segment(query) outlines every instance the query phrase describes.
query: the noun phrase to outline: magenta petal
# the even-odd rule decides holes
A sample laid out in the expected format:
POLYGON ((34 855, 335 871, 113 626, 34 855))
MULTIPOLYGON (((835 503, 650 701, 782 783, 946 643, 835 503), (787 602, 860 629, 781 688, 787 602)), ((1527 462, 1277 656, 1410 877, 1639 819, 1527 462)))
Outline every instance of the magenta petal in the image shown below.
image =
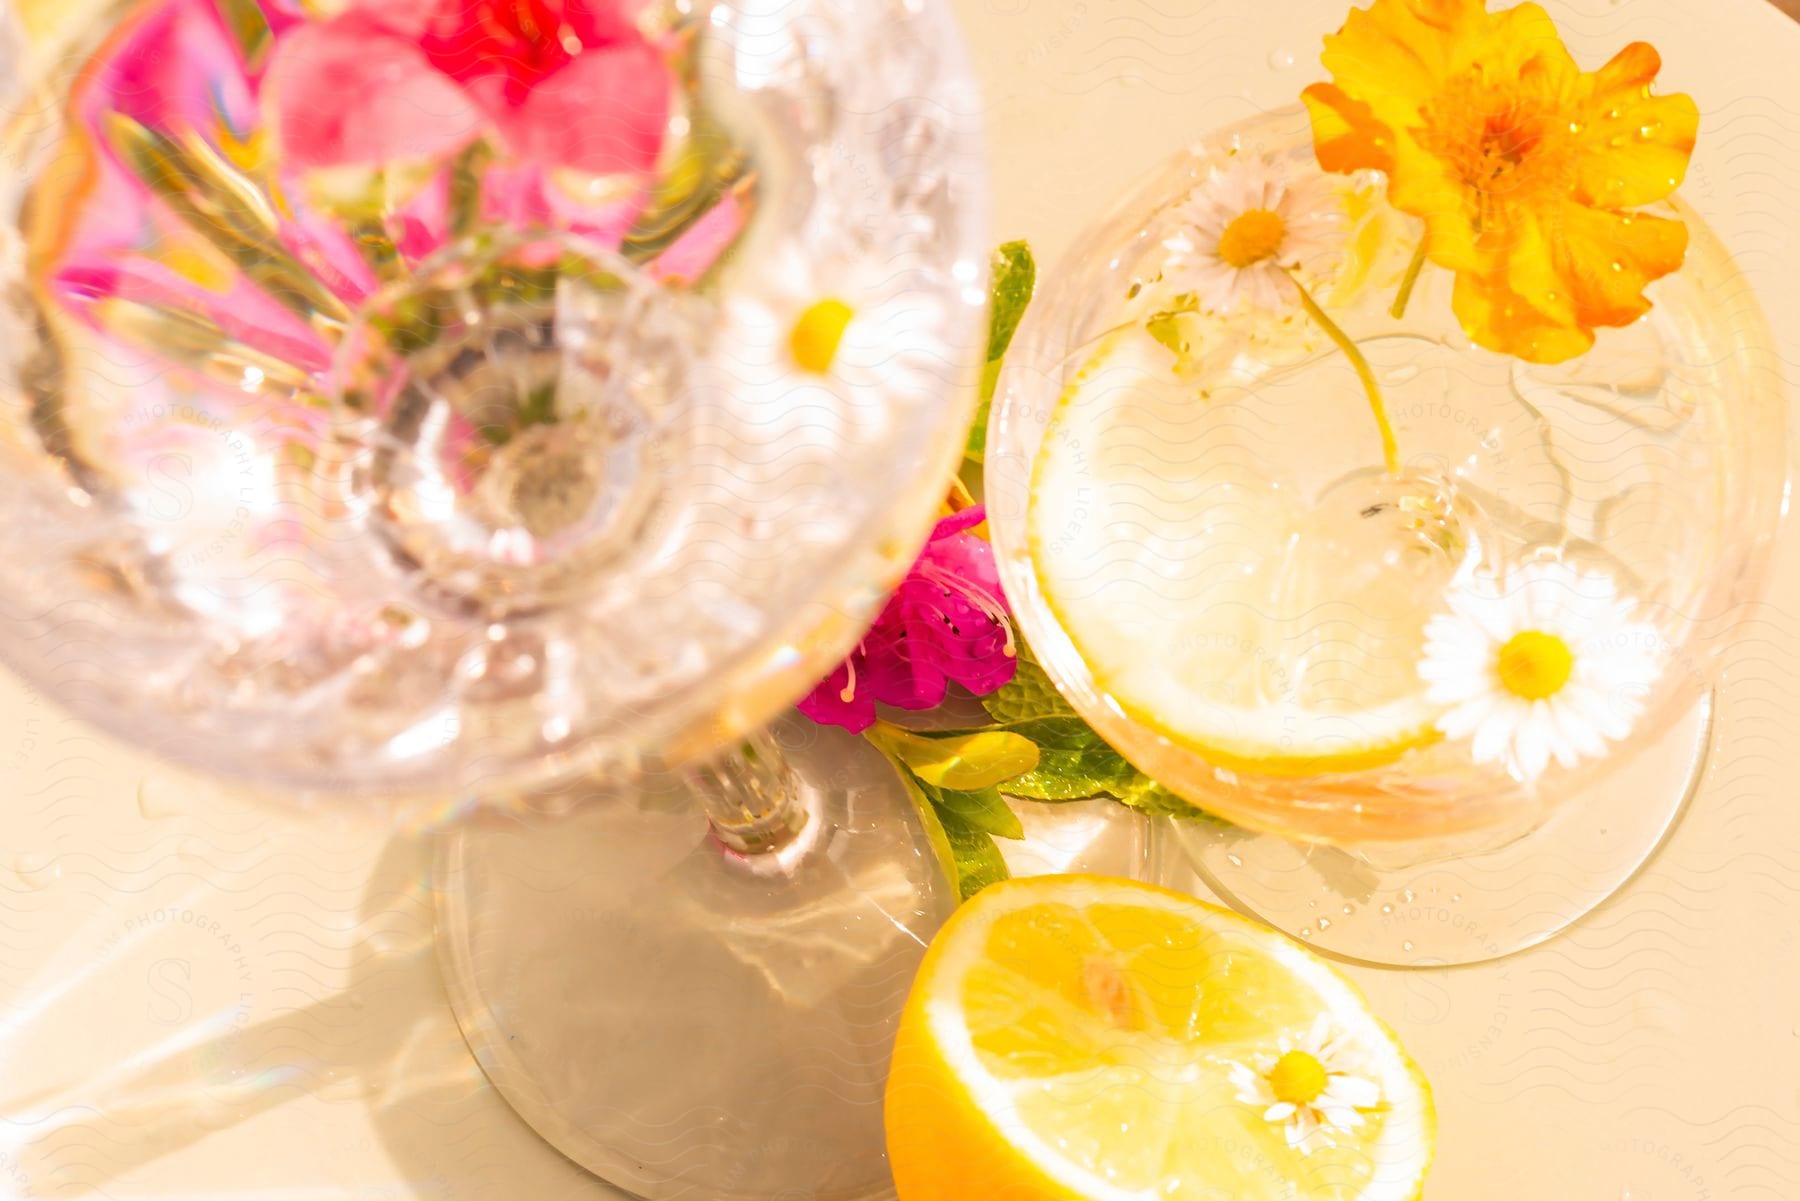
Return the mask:
POLYGON ((508 147, 521 158, 596 174, 641 173, 655 164, 665 138, 671 100, 671 77, 659 55, 645 43, 585 51, 566 66, 536 84, 519 105, 507 103, 496 81, 484 81, 477 90, 508 147))
POLYGON ((985 521, 985 505, 977 504, 962 509, 939 520, 934 527, 930 536, 926 550, 927 555, 932 551, 932 545, 951 536, 973 528, 985 521))
POLYGON ((253 125, 256 115, 252 86, 235 43, 225 29, 214 6, 204 0, 179 0, 163 5, 144 6, 124 24, 112 47, 98 63, 92 77, 80 85, 82 115, 98 129, 101 115, 119 112, 150 128, 168 132, 196 130, 209 137, 221 126, 243 132, 253 125))
POLYGON ((727 194, 718 204, 690 227, 649 266, 650 273, 658 280, 692 283, 700 278, 736 240, 747 221, 750 210, 735 194, 727 194))
POLYGON ((341 226, 318 214, 297 206, 291 219, 281 223, 280 235, 285 247, 336 295, 355 306, 379 289, 380 281, 361 253, 353 237, 341 226))
POLYGON ((274 99, 278 135, 289 166, 299 169, 348 165, 374 165, 398 159, 421 158, 452 154, 479 136, 484 124, 483 113, 456 84, 430 66, 417 46, 354 16, 300 29, 281 43, 268 73, 267 89, 274 99))
POLYGON ((842 665, 798 703, 799 710, 810 719, 821 724, 835 725, 854 733, 861 733, 874 723, 876 716, 874 700, 868 690, 859 687, 847 701, 843 694, 849 680, 849 664, 842 665))
POLYGON ((411 263, 415 265, 443 247, 450 238, 450 174, 447 169, 439 171, 388 218, 390 235, 400 253, 411 263))
POLYGON ((421 41, 430 31, 447 26, 468 25, 471 21, 470 11, 474 6, 471 0, 361 0, 351 5, 351 11, 414 42, 421 41))
POLYGON ((315 332, 259 289, 239 279, 227 294, 213 293, 146 259, 124 259, 119 262, 77 261, 62 264, 52 284, 66 306, 104 332, 109 328, 97 310, 108 304, 127 302, 194 314, 218 326, 229 338, 308 372, 322 372, 330 365, 331 351, 315 332))
POLYGON ((909 620, 903 596, 897 594, 888 604, 863 644, 863 687, 877 702, 911 710, 930 709, 941 703, 947 691, 948 681, 939 667, 929 646, 918 643, 913 634, 914 624, 909 620))
POLYGON ((616 251, 649 203, 648 190, 639 190, 625 197, 602 204, 583 204, 566 196, 560 189, 550 186, 551 204, 560 228, 565 228, 598 247, 616 251))
POLYGON ((997 603, 1004 604, 991 544, 973 535, 960 534, 934 540, 920 558, 928 561, 936 571, 963 581, 997 603))
POLYGON ((963 663, 953 675, 956 682, 975 696, 985 696, 1010 683, 1017 673, 1017 657, 1005 654, 1004 639, 1000 638, 992 645, 963 663))
POLYGON ((925 657, 916 657, 903 642, 895 654, 879 659, 872 659, 868 665, 866 689, 872 699, 897 708, 918 711, 932 709, 943 702, 947 694, 949 680, 936 663, 925 657))
POLYGON ((308 18, 301 0, 257 0, 258 5, 271 30, 279 37, 294 26, 306 22, 308 18))
POLYGON ((548 228, 555 223, 544 168, 536 164, 494 166, 484 174, 481 188, 483 215, 488 221, 515 230, 548 228))
POLYGON ((563 21, 585 47, 598 47, 632 40, 639 37, 635 22, 648 0, 567 0, 562 6, 563 21))

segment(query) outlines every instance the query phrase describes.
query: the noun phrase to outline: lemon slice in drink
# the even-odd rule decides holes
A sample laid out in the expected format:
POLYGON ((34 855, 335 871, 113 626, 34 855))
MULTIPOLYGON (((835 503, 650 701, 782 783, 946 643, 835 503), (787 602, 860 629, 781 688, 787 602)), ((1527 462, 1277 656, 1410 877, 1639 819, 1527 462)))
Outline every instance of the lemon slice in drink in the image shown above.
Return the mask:
POLYGON ((1230 770, 1288 776, 1354 771, 1383 764, 1438 738, 1417 668, 1426 623, 1467 552, 1427 482, 1384 476, 1369 410, 1341 358, 1323 357, 1259 376, 1247 355, 1204 378, 1176 374, 1173 354, 1137 325, 1106 341, 1063 396, 1034 467, 1028 540, 1041 592, 1098 683, 1130 717, 1230 770))
POLYGON ((1435 1137, 1435 1116, 1427 1082, 1355 988, 1322 961, 1271 931, 1191 898, 1125 880, 1067 876, 1020 879, 991 886, 958 911, 932 944, 903 1016, 886 1097, 888 1148, 900 1201, 986 1201, 994 1197, 1072 1201, 1410 1201, 1421 1192, 1435 1137), (1242 1096, 1246 1073, 1277 1076, 1277 1088, 1302 1094, 1353 1074, 1363 1103, 1354 1121, 1318 1127, 1307 1143, 1291 1146, 1285 1120, 1270 1120, 1268 1104, 1242 1096), (1322 1025, 1330 1030, 1330 1050, 1320 1058, 1283 1057, 1322 1025))

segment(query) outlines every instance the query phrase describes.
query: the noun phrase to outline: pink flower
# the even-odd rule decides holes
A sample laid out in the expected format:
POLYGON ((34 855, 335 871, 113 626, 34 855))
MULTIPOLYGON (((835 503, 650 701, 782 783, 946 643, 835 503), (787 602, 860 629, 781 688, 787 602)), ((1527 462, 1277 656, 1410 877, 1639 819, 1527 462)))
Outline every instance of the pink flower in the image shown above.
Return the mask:
POLYGON ((876 721, 876 702, 910 710, 930 709, 942 703, 952 680, 978 696, 990 693, 1012 680, 1017 666, 1016 645, 989 543, 967 531, 985 520, 985 508, 973 505, 938 522, 924 551, 891 597, 870 632, 850 658, 800 702, 799 709, 815 721, 860 733, 876 721))
POLYGON ((304 169, 448 156, 489 133, 517 160, 602 174, 646 172, 654 163, 663 143, 675 81, 660 55, 633 24, 643 0, 354 0, 346 12, 330 21, 301 27, 282 40, 268 74, 277 133, 287 165, 304 169))
MULTIPOLYGON (((330 348, 316 330, 237 271, 208 279, 173 269, 170 264, 207 262, 206 242, 121 161, 105 134, 109 118, 116 114, 178 141, 195 137, 229 161, 233 152, 255 140, 260 79, 210 0, 170 0, 134 9, 109 36, 105 48, 74 83, 69 104, 78 128, 88 133, 93 169, 70 203, 67 226, 47 281, 52 292, 75 314, 104 329, 103 309, 115 299, 190 314, 257 350, 314 371, 330 360, 330 348)), ((281 244, 345 302, 354 304, 375 285, 351 238, 297 204, 275 218, 281 244)), ((294 18, 273 2, 264 12, 277 36, 294 26, 294 18)))
MULTIPOLYGON (((41 278, 64 309, 102 334, 155 351, 162 348, 143 311, 186 318, 311 375, 326 371, 337 336, 221 253, 212 227, 166 199, 167 188, 119 150, 117 117, 235 165, 251 180, 279 179, 273 234, 291 262, 352 314, 398 273, 364 255, 364 243, 324 193, 313 197, 265 123, 311 124, 276 102, 274 75, 282 72, 288 102, 329 83, 333 69, 365 70, 389 83, 428 74, 462 106, 492 103, 451 132, 425 118, 420 142, 404 91, 310 96, 322 122, 342 118, 344 138, 335 151, 360 147, 379 157, 412 156, 492 135, 514 154, 489 164, 481 180, 481 218, 509 228, 568 231, 604 249, 617 249, 647 204, 654 179, 635 173, 656 159, 676 77, 632 23, 643 0, 522 0, 510 6, 464 0, 360 0, 337 20, 310 24, 297 0, 258 0, 273 39, 254 51, 213 0, 152 0, 125 16, 72 86, 68 200, 41 278), (629 179, 594 181, 554 169, 568 155, 581 167, 624 164, 629 179), (332 62, 359 27, 378 40, 356 44, 360 67, 332 62), (605 75, 625 71, 624 92, 599 95, 557 89, 607 87, 605 75), (581 101, 580 112, 555 112, 558 97, 581 101), (554 45, 540 44, 543 28, 556 35, 554 45), (650 98, 633 106, 633 87, 650 98)), ((451 242, 451 165, 439 162, 414 192, 384 214, 387 233, 409 267, 451 242)), ((664 279, 693 280, 739 236, 749 207, 729 197, 686 229, 647 269, 664 279)), ((229 387, 220 394, 244 402, 244 392, 229 387)))

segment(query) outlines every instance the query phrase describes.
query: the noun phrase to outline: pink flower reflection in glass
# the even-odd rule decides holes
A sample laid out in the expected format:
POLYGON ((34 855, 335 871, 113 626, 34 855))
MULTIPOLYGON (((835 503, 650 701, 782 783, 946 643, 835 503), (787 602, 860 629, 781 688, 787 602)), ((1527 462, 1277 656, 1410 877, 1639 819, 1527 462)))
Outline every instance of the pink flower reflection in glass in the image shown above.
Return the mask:
POLYGON ((336 18, 299 29, 283 40, 270 70, 269 87, 277 99, 277 132, 287 164, 300 168, 379 164, 401 159, 446 157, 489 134, 516 160, 600 175, 648 171, 661 151, 674 85, 661 53, 639 30, 635 21, 643 0, 359 0, 336 18))

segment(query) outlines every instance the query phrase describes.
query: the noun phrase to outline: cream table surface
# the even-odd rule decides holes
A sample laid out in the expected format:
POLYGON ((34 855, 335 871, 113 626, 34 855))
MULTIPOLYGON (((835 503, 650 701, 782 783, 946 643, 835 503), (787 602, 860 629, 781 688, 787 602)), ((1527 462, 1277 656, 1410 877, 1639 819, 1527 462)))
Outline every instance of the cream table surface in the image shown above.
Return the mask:
MULTIPOLYGON (((559 1199, 614 1195, 539 1143, 483 1080, 448 1013, 433 955, 425 838, 331 815, 287 815, 143 758, 93 733, 14 682, 0 684, 0 1198, 559 1199)), ((1561 938, 1516 958, 1452 972, 1353 972, 1412 1048, 1437 1088, 1442 1138, 1430 1201, 1788 1201, 1800 1193, 1800 816, 1800 529, 1788 528, 1768 606, 1744 614, 1721 696, 1722 721, 1700 798, 1668 846, 1625 894, 1561 938)), ((958 0, 988 94, 998 236, 1027 236, 1048 261, 1133 177, 1206 128, 1285 102, 1314 76, 1319 35, 1342 21, 1344 0, 958 0)), ((1707 116, 1687 195, 1732 244, 1769 310, 1791 391, 1800 372, 1800 29, 1760 0, 1568 0, 1549 5, 1589 66, 1635 38, 1656 42, 1667 60, 1666 85, 1694 92, 1707 116)), ((1522 886, 1556 889, 1554 865, 1522 886)), ((34 6, 66 19, 75 5, 34 6)))

